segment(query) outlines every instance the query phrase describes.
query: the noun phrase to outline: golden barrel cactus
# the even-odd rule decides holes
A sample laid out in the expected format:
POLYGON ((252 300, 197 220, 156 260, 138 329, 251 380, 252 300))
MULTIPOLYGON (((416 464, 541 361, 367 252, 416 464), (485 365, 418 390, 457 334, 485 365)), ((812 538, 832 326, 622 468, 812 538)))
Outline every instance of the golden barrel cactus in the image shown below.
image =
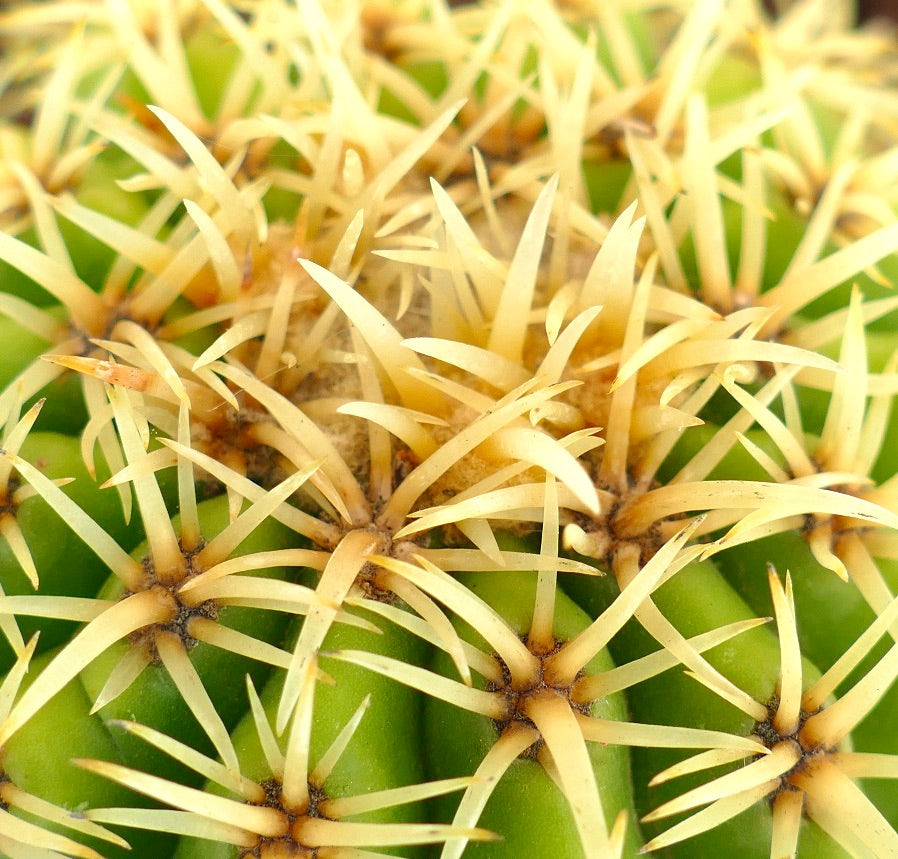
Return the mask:
POLYGON ((599 859, 626 857, 898 857, 898 414, 898 37, 883 21, 859 25, 849 2, 801 0, 772 12, 759 0, 485 0, 451 9, 444 0, 26 0, 0 8, 0 856, 21 859, 121 857, 364 859, 376 856, 599 859))

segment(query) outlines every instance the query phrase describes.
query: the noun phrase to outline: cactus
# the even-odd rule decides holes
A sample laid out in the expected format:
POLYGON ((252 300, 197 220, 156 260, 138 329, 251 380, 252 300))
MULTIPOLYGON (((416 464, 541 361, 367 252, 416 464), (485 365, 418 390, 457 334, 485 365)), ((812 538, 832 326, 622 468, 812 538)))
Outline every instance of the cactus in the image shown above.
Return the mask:
POLYGON ((857 26, 849 3, 803 0, 771 13, 760 0, 699 0, 695 3, 500 0, 449 7, 444 0, 28 0, 0 8, 0 856, 51 857, 442 857, 898 857, 898 458, 898 337, 898 37, 884 22, 857 26))

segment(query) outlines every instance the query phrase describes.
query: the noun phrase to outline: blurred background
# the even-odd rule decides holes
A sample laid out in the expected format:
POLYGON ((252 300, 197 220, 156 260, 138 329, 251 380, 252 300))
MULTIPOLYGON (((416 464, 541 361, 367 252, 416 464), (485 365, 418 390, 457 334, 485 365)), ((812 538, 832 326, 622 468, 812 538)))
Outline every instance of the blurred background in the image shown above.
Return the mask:
MULTIPOLYGON (((858 0, 857 6, 859 22, 864 22, 874 18, 884 18, 894 22, 898 22, 898 0, 858 0)), ((765 4, 771 11, 789 5, 791 3, 774 0, 764 0, 765 4)), ((465 5, 473 0, 448 0, 451 6, 465 5)))

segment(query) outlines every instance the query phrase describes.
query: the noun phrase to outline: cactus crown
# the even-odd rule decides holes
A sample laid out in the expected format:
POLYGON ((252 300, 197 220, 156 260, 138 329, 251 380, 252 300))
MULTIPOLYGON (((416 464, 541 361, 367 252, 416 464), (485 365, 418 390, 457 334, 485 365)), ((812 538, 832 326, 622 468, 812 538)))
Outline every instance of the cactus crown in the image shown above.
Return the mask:
POLYGON ((847 5, 805 0, 772 17, 756 0, 705 0, 692 4, 487 1, 450 10, 442 0, 249 0, 227 4, 214 0, 45 0, 0 11, 0 331, 10 345, 0 363, 0 616, 6 675, 0 690, 0 852, 13 857, 148 855, 313 856, 437 855, 532 856, 719 855, 747 838, 746 856, 898 856, 898 804, 874 782, 898 777, 898 750, 886 716, 897 693, 896 611, 895 319, 897 40, 885 26, 853 27, 847 5), (65 732, 43 762, 30 753, 65 732))

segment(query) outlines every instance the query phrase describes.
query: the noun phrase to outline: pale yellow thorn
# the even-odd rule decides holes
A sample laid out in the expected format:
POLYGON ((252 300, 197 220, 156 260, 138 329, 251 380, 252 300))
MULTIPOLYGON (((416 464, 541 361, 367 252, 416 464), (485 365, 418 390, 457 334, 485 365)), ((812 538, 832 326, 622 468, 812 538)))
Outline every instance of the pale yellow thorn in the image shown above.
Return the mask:
POLYGON ((129 688, 152 662, 152 656, 145 646, 132 646, 126 650, 109 674, 103 686, 95 698, 90 710, 90 715, 94 715, 109 703, 117 698, 129 688))
MULTIPOLYGON (((192 617, 187 624, 187 634, 195 639, 238 655, 247 657, 271 666, 288 669, 291 659, 291 653, 259 639, 204 617, 192 617)), ((231 604, 242 605, 238 599, 231 604)))
POLYGON ((20 687, 25 675, 29 669, 30 661, 36 648, 40 632, 36 632, 29 640, 27 644, 17 652, 16 660, 8 671, 0 686, 0 719, 5 721, 19 692, 20 687))
POLYGON ((757 301, 762 305, 776 309, 759 334, 763 337, 774 335, 785 322, 799 309, 839 284, 856 276, 866 268, 889 254, 893 254, 898 246, 898 224, 892 223, 811 264, 799 271, 793 272, 776 286, 760 295, 757 301))
MULTIPOLYGON (((209 456, 170 439, 161 438, 158 440, 176 454, 190 459, 240 496, 254 503, 264 500, 267 494, 264 488, 209 456)), ((288 505, 283 504, 272 513, 272 517, 317 543, 327 545, 335 543, 340 529, 288 505)))
MULTIPOLYGON (((470 523, 484 522, 489 519, 509 519, 514 511, 522 510, 533 511, 533 518, 540 518, 544 488, 543 483, 527 483, 508 486, 476 495, 465 494, 469 497, 461 498, 461 493, 450 503, 433 508, 420 509, 409 515, 412 521, 395 533, 395 538, 400 540, 451 523, 459 526, 470 523)), ((565 501, 570 501, 579 508, 579 502, 569 493, 560 493, 565 501)), ((501 565, 501 554, 489 554, 490 561, 501 565)))
POLYGON ((559 177, 556 173, 545 185, 532 209, 522 232, 520 240, 511 261, 496 311, 493 317, 493 324, 488 343, 488 350, 501 355, 518 365, 522 362, 524 343, 528 326, 528 315, 521 308, 530 308, 536 286, 537 276, 559 177))
POLYGON ((89 809, 83 813, 91 820, 123 827, 136 828, 223 843, 245 848, 252 848, 258 844, 259 836, 239 827, 203 817, 190 811, 126 807, 89 809))
POLYGON ((849 582, 849 571, 843 562, 833 550, 834 537, 831 519, 823 522, 810 530, 806 537, 807 543, 812 555, 821 566, 832 571, 844 582, 849 582))
POLYGON ((103 859, 100 853, 65 836, 52 832, 45 828, 12 814, 4 808, 0 808, 0 829, 5 839, 19 847, 27 847, 29 851, 60 851, 49 855, 63 855, 85 859, 103 859))
POLYGON ((872 669, 847 692, 836 701, 813 715, 806 720, 801 732, 802 741, 810 747, 821 745, 830 748, 835 746, 862 720, 868 716, 898 677, 898 644, 894 644, 872 669))
POLYGON ((133 594, 110 607, 73 637, 27 689, 0 726, 0 748, 51 698, 63 688, 87 665, 114 644, 136 631, 146 626, 171 620, 174 614, 174 605, 170 599, 164 599, 155 591, 144 591, 133 594))
POLYGON ((246 674, 246 684, 253 721, 263 754, 269 771, 273 777, 279 780, 283 779, 285 760, 279 744, 273 732, 267 715, 249 674, 246 674))
MULTIPOLYGON (((158 376, 170 389, 180 404, 191 405, 184 381, 175 369, 170 358, 163 349, 158 340, 144 327, 129 319, 124 319, 115 324, 111 336, 118 341, 124 341, 134 347, 134 360, 130 363, 146 362, 158 376)), ((95 345, 103 345, 106 341, 94 340, 95 345)))
POLYGON ((155 641, 157 652, 161 661, 186 704, 209 737, 226 766, 234 772, 239 774, 239 765, 236 754, 228 732, 209 695, 181 640, 176 634, 167 632, 157 632, 155 641))
POLYGON ((473 682, 464 647, 456 629, 441 608, 425 593, 401 577, 389 572, 385 571, 377 576, 379 585, 391 593, 423 619, 432 630, 438 641, 438 646, 448 654, 464 684, 471 686, 473 682))
POLYGON ((377 549, 381 539, 373 532, 363 529, 353 531, 346 535, 334 550, 320 578, 316 592, 317 602, 313 604, 302 627, 285 681, 277 711, 276 728, 278 734, 282 734, 299 697, 308 663, 313 660, 335 618, 336 613, 355 582, 356 578, 371 554, 377 549))
POLYGON ((441 419, 432 417, 423 413, 388 404, 371 402, 353 401, 339 406, 336 411, 340 414, 353 415, 374 423, 388 431, 409 447, 416 457, 423 459, 432 454, 437 448, 437 444, 432 435, 421 425, 427 423, 439 426, 448 426, 441 419))
POLYGON ((573 682, 577 674, 613 637, 637 612, 656 587, 676 569, 683 567, 689 556, 680 556, 680 552, 703 521, 701 516, 684 528, 658 551, 647 564, 636 572, 632 579, 621 581, 621 593, 614 601, 589 627, 567 642, 555 653, 546 659, 544 669, 557 685, 566 686, 573 682))
POLYGON ((311 260, 299 259, 299 263, 340 308, 366 339, 367 344, 399 392, 404 405, 411 408, 423 408, 433 404, 434 392, 407 372, 410 367, 425 370, 423 365, 415 352, 403 344, 403 337, 384 316, 347 282, 311 260))
POLYGON ((262 335, 266 328, 270 315, 270 310, 261 310, 253 313, 246 313, 235 319, 231 325, 209 346, 196 358, 191 368, 195 372, 206 367, 221 358, 241 344, 262 335))
MULTIPOLYGON (((279 566, 306 567, 320 571, 324 569, 329 555, 325 551, 308 549, 273 549, 229 558, 179 585, 178 590, 179 597, 192 606, 212 598, 212 588, 217 596, 234 596, 236 592, 228 592, 222 579, 239 578, 246 588, 246 595, 264 595, 264 592, 257 592, 250 583, 260 579, 248 579, 238 574, 254 570, 262 570, 279 566)), ((299 594, 312 594, 309 589, 296 584, 284 582, 264 581, 264 586, 274 589, 270 596, 277 599, 286 595, 284 588, 299 589, 295 592, 298 603, 306 604, 310 598, 300 598, 299 594)))
POLYGON ((839 769, 841 773, 850 778, 887 778, 894 779, 898 778, 898 756, 892 753, 869 753, 845 751, 835 751, 829 755, 829 759, 833 765, 839 769))
MULTIPOLYGON (((254 423, 246 428, 245 433, 251 443, 269 447, 289 461, 300 472, 318 463, 321 467, 312 473, 304 491, 315 503, 327 512, 328 518, 347 523, 360 524, 370 519, 370 509, 358 483, 338 486, 324 470, 329 468, 333 475, 333 460, 326 456, 315 460, 310 457, 308 439, 295 424, 288 424, 289 429, 284 429, 271 422, 264 421, 254 423)), ((310 420, 315 421, 314 404, 305 404, 310 420)), ((328 407, 322 411, 330 418, 331 411, 328 407)))
MULTIPOLYGON (((477 823, 485 806, 497 784, 514 761, 540 738, 539 732, 523 722, 513 722, 503 732, 485 755, 472 777, 478 780, 466 790, 459 804, 453 819, 453 825, 461 827, 471 827, 477 823)), ((439 859, 460 859, 466 847, 464 839, 445 843, 439 859)))
MULTIPOLYGON (((572 688, 572 699, 578 703, 586 703, 622 690, 659 674, 679 664, 677 658, 663 647, 645 656, 596 675, 585 675, 577 679, 572 688)), ((772 618, 753 618, 727 625, 685 640, 697 653, 702 653, 743 633, 769 622, 772 618)))
MULTIPOLYGON (((322 755, 314 769, 309 773, 308 781, 315 786, 323 787, 332 770, 342 756, 360 724, 371 702, 371 697, 368 693, 327 749, 322 755)), ((348 811, 341 812, 331 807, 332 814, 325 812, 326 816, 335 817, 341 817, 358 812, 348 811)), ((373 808, 384 807, 374 802, 373 808)), ((370 799, 375 794, 366 794, 370 799)), ((341 800, 329 800, 329 802, 338 802, 341 800)), ((352 802, 348 797, 345 801, 352 802)), ((363 806, 366 800, 362 800, 363 806)))
MULTIPOLYGON (((154 574, 157 581, 167 585, 179 581, 186 573, 186 562, 155 476, 154 474, 136 478, 133 484, 139 509, 143 522, 150 556, 154 566, 154 574)), ((142 423, 126 392, 111 384, 107 389, 108 398, 113 407, 120 442, 129 463, 138 462, 147 455, 146 445, 141 437, 142 423)))
POLYGON ((826 700, 867 655, 898 618, 898 596, 890 601, 884 610, 880 610, 876 618, 831 667, 810 687, 805 692, 802 699, 802 707, 809 712, 813 712, 821 708, 826 700))
POLYGON ((609 859, 622 859, 624 853, 629 816, 626 809, 621 809, 618 813, 615 819, 609 834, 608 848, 608 853, 609 859))
POLYGON ((778 684, 779 704, 773 718, 773 725, 781 736, 792 736, 798 728, 802 701, 802 677, 801 648, 798 636, 791 577, 787 571, 785 591, 772 564, 768 564, 767 570, 778 634, 780 650, 780 674, 778 684))
POLYGON ((227 560, 245 538, 251 533, 309 479, 321 465, 319 461, 290 475, 242 513, 222 531, 210 540, 200 551, 196 557, 198 565, 202 568, 211 571, 217 564, 227 560))
POLYGON ((533 408, 576 385, 568 383, 542 387, 535 391, 527 392, 536 382, 531 383, 511 392, 496 403, 492 410, 485 412, 444 444, 433 454, 412 471, 404 481, 397 487, 378 521, 386 527, 399 528, 419 497, 443 474, 468 453, 533 408))
MULTIPOLYGON (((713 748, 706 751, 695 754, 659 772, 649 780, 648 786, 653 787, 683 776, 722 766, 738 760, 745 760, 745 749, 727 749, 713 748)), ((764 747, 764 754, 770 751, 764 747)))
POLYGON ((537 568, 537 581, 533 612, 528 638, 528 650, 535 653, 548 653, 554 646, 554 631, 555 599, 557 591, 557 565, 551 560, 559 555, 559 503, 557 487, 555 479, 551 474, 547 474, 545 479, 541 538, 540 547, 540 562, 537 568))
POLYGON ((768 750, 756 738, 739 736, 720 731, 654 724, 643 724, 590 717, 578 713, 577 720, 584 738, 589 741, 607 744, 653 748, 708 748, 725 751, 740 752, 742 756, 768 754, 768 750))
POLYGON ((72 597, 44 594, 0 596, 0 613, 35 616, 45 618, 54 618, 84 622, 88 622, 98 617, 107 609, 114 605, 117 601, 92 598, 72 597))
POLYGON ((535 677, 539 667, 539 660, 528 649, 504 618, 480 597, 421 555, 413 556, 420 566, 386 557, 374 556, 372 561, 402 577, 447 606, 474 626, 508 668, 512 686, 522 686, 535 677))
POLYGON ((898 833, 857 784, 849 778, 826 756, 817 756, 808 767, 795 773, 790 780, 795 786, 804 791, 806 798, 805 810, 808 817, 815 822, 837 842, 856 856, 898 857, 898 833))
MULTIPOLYGON (((32 557, 31 552, 16 518, 14 515, 5 514, 0 516, 0 534, 6 541, 9 548, 25 574, 32 587, 36 590, 39 586, 39 576, 32 557)), ((17 647, 21 647, 22 639, 13 632, 17 647)))
POLYGON ((168 111, 153 105, 146 106, 162 122, 188 156, 198 172, 197 184, 215 199, 220 211, 220 216, 225 225, 227 231, 248 240, 253 232, 252 219, 232 179, 210 151, 206 143, 202 140, 178 118, 168 111))
POLYGON ((284 774, 281 783, 281 797, 285 807, 299 810, 307 807, 309 800, 309 773, 311 737, 314 711, 314 698, 318 663, 316 654, 304 663, 299 695, 295 705, 291 711, 292 719, 290 723, 285 753, 284 774))
MULTIPOLYGON (((225 236, 213 219, 193 200, 185 199, 183 203, 188 214, 196 224, 208 248, 209 258, 219 286, 219 302, 237 301, 240 296, 243 273, 225 236)), ((200 358, 196 363, 203 363, 200 358)))
POLYGON ((721 546, 734 539, 744 530, 766 524, 787 516, 814 513, 833 515, 859 519, 868 524, 898 528, 898 515, 882 506, 839 492, 803 485, 795 481, 785 484, 762 481, 717 480, 674 484, 651 490, 618 513, 616 523, 621 535, 634 537, 646 531, 654 522, 694 509, 696 493, 701 495, 705 509, 754 511, 741 518, 719 542, 721 546))
MULTIPOLYGON (((747 391, 735 384, 730 373, 726 372, 718 377, 722 385, 771 438, 783 455, 793 476, 798 477, 814 474, 817 470, 806 448, 803 436, 795 436, 787 423, 783 423, 768 407, 766 397, 751 396, 747 391)), ((798 366, 781 369, 771 381, 772 393, 781 383, 784 387, 798 372, 798 366)), ((785 482, 789 479, 788 475, 785 479, 777 482, 785 482)))
MULTIPOLYGON (((599 472, 599 482, 611 487, 622 493, 628 488, 628 462, 632 457, 631 448, 640 436, 652 436, 661 431, 666 418, 670 418, 670 410, 662 408, 659 413, 653 409, 649 419, 651 423, 647 432, 639 425, 644 422, 636 417, 642 409, 637 407, 637 379, 632 375, 628 380, 615 389, 611 395, 611 404, 605 436, 606 445, 599 472)), ((646 337, 646 316, 651 289, 657 267, 658 254, 652 254, 640 275, 632 296, 621 349, 621 363, 625 363, 630 356, 636 352, 646 337)))
POLYGON ((679 797, 660 806, 642 818, 646 822, 656 821, 723 798, 731 797, 744 792, 764 787, 775 780, 778 785, 780 777, 789 772, 801 759, 802 753, 797 743, 790 741, 783 741, 771 750, 770 754, 755 760, 747 765, 684 793, 679 797))
POLYGON ((320 807, 325 816, 337 819, 378 810, 406 803, 417 802, 467 788, 481 781, 477 776, 453 778, 413 785, 376 791, 355 796, 330 798, 322 802, 320 807))
POLYGON ((81 205, 72 194, 67 193, 57 197, 49 197, 49 204, 65 218, 80 227, 148 272, 158 275, 171 261, 175 252, 165 243, 137 228, 129 225, 118 219, 81 205))
POLYGON ((279 838, 285 836, 288 830, 288 821, 282 813, 271 807, 251 805, 190 787, 110 762, 95 760, 76 759, 72 762, 81 768, 150 797, 166 802, 175 807, 207 819, 232 826, 238 820, 244 830, 265 838, 279 838))
POLYGON ((387 823, 368 823, 330 820, 325 818, 304 818, 299 826, 297 836, 304 846, 323 848, 347 848, 367 846, 383 847, 438 843, 451 838, 471 840, 497 841, 498 836, 483 829, 462 829, 452 826, 439 824, 387 823))
POLYGON ((609 835, 595 774, 578 722, 569 702, 555 693, 542 694, 535 691, 525 699, 524 714, 532 720, 553 760, 563 793, 572 813, 586 859, 603 859, 607 856, 609 835))
POLYGON ((84 835, 100 839, 125 849, 129 849, 128 841, 85 818, 76 817, 69 809, 51 803, 20 788, 11 781, 5 781, 0 787, 0 798, 7 807, 13 807, 33 816, 72 830, 84 835))
POLYGON ((859 447, 865 422, 869 372, 864 323, 862 316, 862 296, 856 284, 852 291, 838 362, 845 368, 845 373, 834 378, 833 389, 824 426, 815 456, 822 470, 839 471, 853 471, 858 457, 862 452, 859 447))
POLYGON ((133 721, 123 720, 115 720, 109 723, 111 727, 118 727, 163 751, 172 758, 180 761, 205 778, 239 794, 247 801, 261 804, 264 800, 264 791, 254 782, 229 770, 220 763, 162 732, 150 727, 133 721))
POLYGON ((492 435, 481 445, 480 452, 487 456, 503 459, 517 460, 535 465, 554 477, 573 494, 590 513, 598 515, 600 507, 596 487, 582 463, 563 447, 556 439, 539 429, 513 426, 502 428, 492 435))
POLYGON ((500 693, 468 687, 463 684, 421 668, 388 657, 370 653, 366 651, 345 650, 323 652, 322 657, 361 666, 451 704, 495 720, 508 718, 508 703, 500 693))
POLYGON ((17 238, 0 231, 0 257, 44 288, 66 307, 74 325, 81 330, 94 333, 103 326, 109 312, 99 295, 63 264, 49 257, 17 238))
POLYGON ((530 379, 530 375, 521 364, 489 349, 463 342, 431 337, 414 337, 402 340, 402 344, 418 353, 450 364, 476 376, 505 393, 525 383, 530 379))
MULTIPOLYGON (((300 409, 283 396, 247 371, 233 365, 221 363, 215 365, 215 372, 239 386, 266 408, 275 419, 306 447, 310 456, 324 461, 322 471, 333 484, 348 508, 359 523, 369 519, 368 503, 352 471, 322 429, 300 409)), ((317 529, 326 530, 326 523, 319 523, 317 529)), ((252 497, 251 492, 239 490, 246 497, 252 497)), ((239 481, 243 486, 251 481, 239 481)), ((213 473, 214 462, 208 470, 213 473)), ((307 536, 311 536, 307 531, 303 531, 307 536)))
POLYGON ((683 182, 684 204, 690 209, 692 233, 695 247, 703 298, 712 306, 727 312, 733 309, 733 293, 721 204, 721 195, 718 187, 716 165, 711 154, 711 139, 707 101, 699 91, 690 95, 686 104, 686 125, 684 151, 680 170, 683 182))
POLYGON ((771 845, 770 856, 774 859, 796 859, 799 836, 804 812, 804 792, 793 790, 785 790, 778 793, 774 799, 772 806, 773 829, 771 839, 771 845))
MULTIPOLYGON (((385 618, 398 627, 407 630, 422 640, 438 648, 445 648, 445 643, 427 621, 404 610, 379 601, 350 596, 346 601, 347 605, 360 607, 385 618)), ((498 660, 460 639, 465 664, 477 672, 490 683, 499 684, 503 682, 502 670, 498 660)), ((375 627, 372 631, 376 634, 382 632, 375 627)))
POLYGON ((640 854, 652 853, 700 834, 712 830, 763 800, 780 785, 779 779, 773 779, 758 786, 721 798, 706 808, 696 813, 647 842, 640 850, 640 854))
MULTIPOLYGON (((41 398, 19 419, 13 423, 14 417, 10 415, 3 429, 2 446, 7 453, 19 454, 21 446, 31 431, 47 399, 41 398)), ((12 465, 3 461, 0 465, 0 486, 8 483, 12 465)), ((18 415, 18 405, 15 411, 18 415)))
POLYGON ((145 392, 168 399, 172 397, 155 372, 127 366, 104 360, 80 356, 44 354, 40 357, 44 360, 111 384, 119 385, 140 392, 145 392))

